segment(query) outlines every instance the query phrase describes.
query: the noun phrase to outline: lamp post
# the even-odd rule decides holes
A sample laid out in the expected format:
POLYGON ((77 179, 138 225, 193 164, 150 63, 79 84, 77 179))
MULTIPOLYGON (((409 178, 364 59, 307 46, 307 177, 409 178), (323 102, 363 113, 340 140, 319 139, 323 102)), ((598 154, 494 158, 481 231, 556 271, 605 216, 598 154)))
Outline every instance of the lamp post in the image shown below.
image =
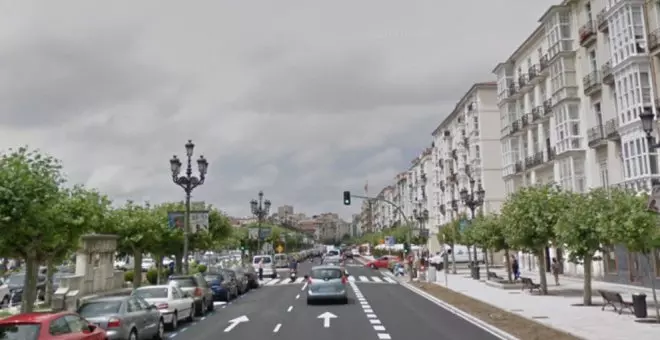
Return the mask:
MULTIPOLYGON (((475 220, 475 212, 477 208, 482 206, 484 202, 485 195, 485 191, 480 183, 475 190, 475 186, 476 182, 474 178, 467 172, 469 170, 466 165, 466 173, 468 173, 470 190, 463 188, 460 192, 460 197, 463 204, 469 208, 471 213, 471 220, 475 220)), ((477 252, 476 245, 473 246, 474 257, 474 261, 478 263, 477 256, 477 252)))
MULTIPOLYGON (((653 133, 656 120, 655 121, 655 116, 650 108, 645 108, 643 112, 638 115, 642 123, 642 127, 646 135, 649 163, 650 173, 652 176, 657 175, 658 173, 657 154, 655 153, 656 149, 660 147, 660 144, 656 143, 655 137, 651 134, 653 133)), ((652 185, 656 185, 659 184, 659 180, 653 176, 652 181, 652 185)))
POLYGON ((261 245, 261 234, 262 224, 264 220, 268 217, 271 204, 271 200, 264 200, 264 195, 263 191, 259 191, 258 196, 258 200, 253 199, 250 202, 252 214, 257 218, 258 225, 257 246, 257 255, 260 251, 261 245))
POLYGON ((190 203, 192 191, 197 187, 203 184, 205 180, 208 168, 208 162, 202 154, 197 161, 199 176, 194 176, 192 168, 192 159, 194 152, 194 145, 190 139, 185 145, 186 153, 186 168, 184 176, 180 176, 182 165, 181 161, 175 154, 170 161, 172 177, 173 182, 184 190, 185 194, 185 220, 184 233, 183 258, 184 270, 185 274, 189 274, 189 265, 188 256, 189 248, 190 218, 191 210, 190 203))
POLYGON ((426 209, 421 210, 421 206, 420 205, 420 210, 416 209, 413 209, 413 215, 414 219, 418 222, 420 233, 420 237, 422 234, 422 230, 426 229, 425 228, 425 223, 428 221, 429 217, 429 211, 426 209))

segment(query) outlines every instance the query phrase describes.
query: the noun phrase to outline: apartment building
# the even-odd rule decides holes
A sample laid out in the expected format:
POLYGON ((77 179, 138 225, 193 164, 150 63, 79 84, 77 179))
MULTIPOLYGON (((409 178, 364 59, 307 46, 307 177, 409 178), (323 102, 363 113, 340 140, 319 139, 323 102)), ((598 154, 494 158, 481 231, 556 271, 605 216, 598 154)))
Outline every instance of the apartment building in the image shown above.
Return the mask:
MULTIPOLYGON (((652 28, 659 26, 658 3, 641 0, 568 0, 550 8, 541 17, 537 28, 507 60, 497 65, 493 72, 497 78, 498 105, 500 109, 503 176, 506 192, 510 193, 525 185, 555 183, 568 190, 583 192, 592 188, 618 186, 640 191, 650 190, 651 177, 657 177, 657 173, 651 173, 647 144, 638 115, 646 110, 656 113, 655 66, 658 62, 654 56, 660 46, 652 28)), ((594 275, 617 282, 630 282, 640 266, 635 257, 619 246, 603 253, 603 260, 595 264, 594 275)), ((521 253, 521 263, 533 270, 536 262, 533 256, 521 253)), ((565 263, 564 269, 574 274, 580 274, 584 271, 581 265, 565 263)), ((565 257, 560 249, 548 247, 547 257, 565 257)))

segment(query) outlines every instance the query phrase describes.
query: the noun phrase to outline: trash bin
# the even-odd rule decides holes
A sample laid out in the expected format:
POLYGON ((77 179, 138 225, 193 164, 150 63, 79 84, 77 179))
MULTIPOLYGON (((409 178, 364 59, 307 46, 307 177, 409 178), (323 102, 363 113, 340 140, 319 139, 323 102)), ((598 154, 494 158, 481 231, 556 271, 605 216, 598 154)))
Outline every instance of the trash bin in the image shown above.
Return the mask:
POLYGON ((645 318, 648 316, 647 309, 646 295, 642 293, 638 293, 640 294, 633 294, 632 297, 633 308, 634 314, 636 318, 645 318))
POLYGON ((474 280, 479 280, 480 278, 480 268, 478 264, 474 264, 474 262, 471 267, 471 275, 474 280))
POLYGON ((428 282, 435 282, 436 280, 436 276, 437 272, 435 267, 431 266, 430 266, 427 271, 427 278, 428 282))

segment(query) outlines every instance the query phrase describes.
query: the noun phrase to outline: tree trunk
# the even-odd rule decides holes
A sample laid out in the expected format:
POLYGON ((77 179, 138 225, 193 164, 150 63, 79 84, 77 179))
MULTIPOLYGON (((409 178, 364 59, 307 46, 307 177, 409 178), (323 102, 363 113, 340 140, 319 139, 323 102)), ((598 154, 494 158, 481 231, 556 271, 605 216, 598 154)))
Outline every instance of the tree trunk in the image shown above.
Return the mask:
POLYGON ((485 248, 483 248, 484 263, 486 271, 486 278, 488 281, 489 266, 488 255, 487 257, 488 250, 485 248))
POLYGON ((456 265, 454 248, 454 244, 452 243, 450 246, 451 253, 452 267, 452 274, 456 274, 457 273, 457 269, 456 265))
POLYGON ((545 260, 545 249, 543 248, 539 251, 537 251, 537 257, 539 274, 539 278, 540 282, 539 283, 541 287, 541 291, 543 295, 547 295, 548 293, 547 280, 545 260))
POLYGON ((142 283, 142 251, 140 250, 134 250, 133 257, 134 257, 133 270, 133 288, 135 289, 140 287, 142 283))
POLYGON ((653 298, 656 314, 656 318, 660 321, 660 306, 658 305, 658 301, 656 289, 656 276, 657 270, 656 261, 657 257, 655 250, 652 250, 651 253, 650 260, 648 254, 646 257, 649 264, 648 268, 652 268, 650 275, 650 278, 653 298))
POLYGON ((182 274, 183 272, 183 266, 182 255, 178 254, 177 253, 174 257, 175 265, 175 272, 178 274, 182 274))
POLYGON ((510 255, 509 249, 504 249, 505 260, 505 264, 508 278, 508 282, 512 282, 513 280, 510 255))
POLYGON ((593 263, 593 254, 585 256, 583 263, 584 267, 583 296, 583 302, 584 306, 592 306, 592 279, 593 269, 592 271, 593 263))
POLYGON ((50 258, 46 260, 46 262, 47 272, 45 290, 45 298, 44 302, 45 306, 50 306, 51 304, 53 292, 53 276, 55 273, 55 267, 52 259, 50 258))
POLYGON ((38 269, 39 265, 35 251, 31 250, 28 252, 28 256, 25 260, 25 265, 26 271, 23 293, 22 291, 22 296, 21 313, 29 313, 34 311, 34 304, 36 300, 36 292, 38 269))
POLYGON ((473 261, 472 258, 471 246, 470 245, 466 245, 467 249, 468 258, 468 262, 470 265, 470 267, 473 261))
POLYGON ((156 255, 155 258, 156 262, 157 276, 156 280, 156 284, 159 285, 161 284, 161 275, 163 271, 163 262, 164 256, 160 255, 156 255))

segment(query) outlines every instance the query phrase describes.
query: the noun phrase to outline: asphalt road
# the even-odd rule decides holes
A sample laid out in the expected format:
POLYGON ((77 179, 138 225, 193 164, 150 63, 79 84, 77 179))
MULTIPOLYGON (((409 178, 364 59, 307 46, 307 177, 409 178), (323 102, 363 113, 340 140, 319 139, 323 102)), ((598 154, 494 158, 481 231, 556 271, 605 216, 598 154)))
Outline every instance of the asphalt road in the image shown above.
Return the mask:
MULTIPOLYGON (((355 264, 346 266, 352 277, 368 277, 372 280, 354 280, 350 282, 350 301, 348 305, 316 305, 310 306, 306 304, 304 284, 287 284, 265 285, 246 294, 242 297, 225 306, 217 306, 216 311, 176 332, 168 334, 168 338, 187 340, 203 340, 220 338, 231 340, 274 338, 290 340, 385 339, 423 339, 446 340, 466 339, 497 340, 495 336, 473 325, 398 284, 375 279, 382 275, 378 272, 355 264), (321 315, 327 315, 332 317, 327 328, 321 315)), ((304 262, 299 269, 300 275, 307 273, 312 265, 304 262)))

